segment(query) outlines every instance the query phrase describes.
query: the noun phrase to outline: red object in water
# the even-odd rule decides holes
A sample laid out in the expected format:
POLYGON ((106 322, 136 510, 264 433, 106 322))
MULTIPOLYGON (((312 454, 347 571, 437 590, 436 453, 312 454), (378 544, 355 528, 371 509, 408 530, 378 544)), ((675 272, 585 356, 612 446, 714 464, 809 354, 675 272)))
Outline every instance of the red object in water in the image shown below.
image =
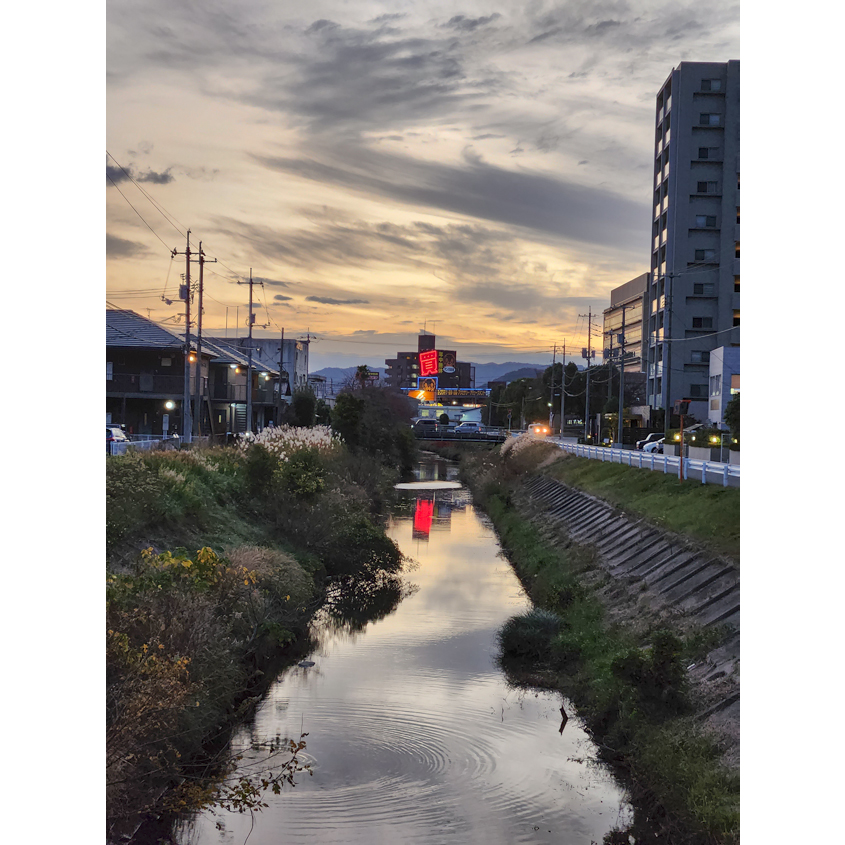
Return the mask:
POLYGON ((414 518, 414 530, 429 535, 433 518, 434 500, 417 499, 416 502, 414 518))

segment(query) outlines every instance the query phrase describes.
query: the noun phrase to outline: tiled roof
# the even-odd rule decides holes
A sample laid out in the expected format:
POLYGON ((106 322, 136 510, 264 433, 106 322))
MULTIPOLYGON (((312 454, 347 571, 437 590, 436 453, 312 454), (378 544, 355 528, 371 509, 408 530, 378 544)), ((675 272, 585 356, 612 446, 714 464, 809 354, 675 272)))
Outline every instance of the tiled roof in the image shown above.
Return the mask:
POLYGON ((114 347, 144 347, 183 348, 185 339, 172 332, 159 326, 155 323, 130 310, 106 309, 106 345, 114 347))

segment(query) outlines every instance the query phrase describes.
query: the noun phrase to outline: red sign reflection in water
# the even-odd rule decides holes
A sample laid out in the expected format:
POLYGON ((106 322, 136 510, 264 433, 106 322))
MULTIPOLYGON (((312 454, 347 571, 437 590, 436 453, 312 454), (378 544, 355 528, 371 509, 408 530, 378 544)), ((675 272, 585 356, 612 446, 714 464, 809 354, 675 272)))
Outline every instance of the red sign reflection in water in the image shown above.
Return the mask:
POLYGON ((433 518, 434 504, 434 500, 417 499, 415 504, 414 523, 413 527, 415 536, 419 533, 427 537, 430 533, 433 518))

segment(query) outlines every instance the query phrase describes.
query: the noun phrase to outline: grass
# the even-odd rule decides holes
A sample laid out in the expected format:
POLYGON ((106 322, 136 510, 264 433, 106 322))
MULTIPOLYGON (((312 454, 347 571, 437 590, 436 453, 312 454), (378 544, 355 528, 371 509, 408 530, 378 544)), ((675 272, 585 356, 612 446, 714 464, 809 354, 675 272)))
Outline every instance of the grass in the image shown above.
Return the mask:
MULTIPOLYGON (((652 819, 656 810, 663 833, 675 845, 732 845, 739 840, 739 779, 719 763, 722 750, 703 733, 693 717, 686 682, 685 666, 712 644, 710 635, 694 631, 681 637, 664 628, 633 629, 609 622, 600 601, 582 576, 596 568, 592 551, 587 547, 550 545, 530 522, 514 509, 511 496, 514 466, 508 470, 489 456, 464 460, 461 471, 493 522, 509 558, 537 608, 507 622, 499 632, 502 667, 515 677, 538 672, 574 701, 608 760, 621 767, 635 800, 649 806, 652 819)), ((617 502, 644 486, 655 512, 662 496, 664 507, 678 492, 669 479, 632 478, 629 468, 595 464, 586 468, 567 459, 554 464, 554 475, 596 494, 610 490, 617 502)), ((681 505, 673 513, 671 525, 680 527, 696 513, 712 519, 735 497, 708 497, 708 491, 681 492, 681 505)), ((535 470, 552 453, 538 446, 531 460, 526 450, 518 456, 523 470, 535 470)))
MULTIPOLYGON (((253 444, 245 450, 222 448, 143 453, 106 460, 107 514, 107 817, 113 833, 129 830, 146 812, 195 807, 220 799, 219 766, 207 768, 207 740, 236 719, 274 677, 271 669, 279 660, 290 659, 309 641, 308 622, 324 597, 326 579, 339 575, 352 584, 382 576, 379 585, 392 586, 385 573, 396 573, 403 557, 371 513, 375 492, 397 473, 371 457, 367 460, 337 449, 328 454, 302 449, 283 464, 263 446, 253 444)), ((258 808, 259 791, 232 797, 258 808)), ((371 605, 381 598, 379 590, 372 589, 371 605)))
POLYGON ((549 476, 601 498, 628 513, 648 519, 664 529, 689 536, 714 551, 740 561, 740 490, 691 481, 680 482, 677 477, 653 471, 565 455, 545 470, 549 476))

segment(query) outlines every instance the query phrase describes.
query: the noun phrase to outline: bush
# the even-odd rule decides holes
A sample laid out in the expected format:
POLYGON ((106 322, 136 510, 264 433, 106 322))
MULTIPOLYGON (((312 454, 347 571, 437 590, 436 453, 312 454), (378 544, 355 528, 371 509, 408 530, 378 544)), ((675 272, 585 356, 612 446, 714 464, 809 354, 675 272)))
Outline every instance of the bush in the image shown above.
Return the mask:
POLYGON ((502 626, 497 635, 503 657, 518 657, 530 660, 544 660, 550 656, 552 641, 561 629, 561 620, 556 614, 539 608, 534 608, 527 613, 513 617, 502 626))

